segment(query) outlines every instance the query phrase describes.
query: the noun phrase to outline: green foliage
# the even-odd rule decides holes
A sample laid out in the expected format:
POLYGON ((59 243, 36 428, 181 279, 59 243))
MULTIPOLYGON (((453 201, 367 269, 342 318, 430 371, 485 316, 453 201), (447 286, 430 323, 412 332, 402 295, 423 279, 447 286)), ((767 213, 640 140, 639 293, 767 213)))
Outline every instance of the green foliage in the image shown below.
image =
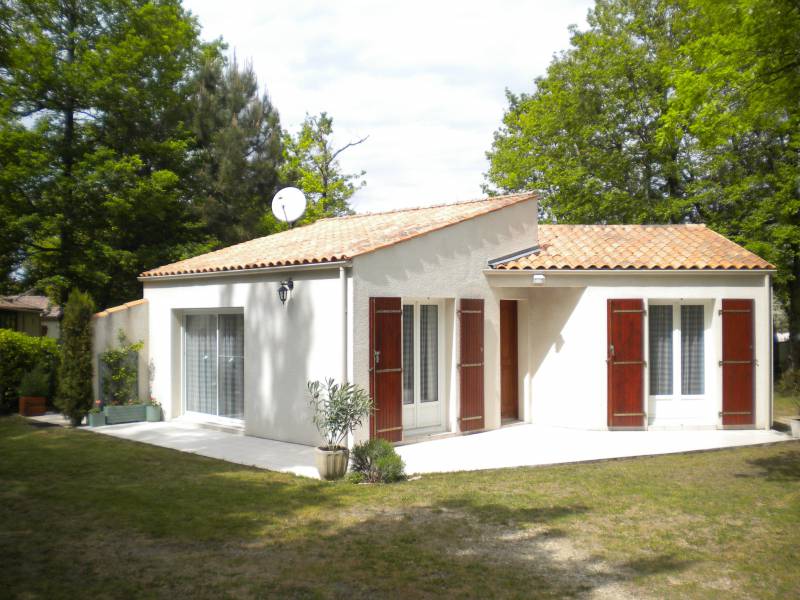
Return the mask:
POLYGON ((225 246, 274 232, 265 223, 264 217, 268 214, 270 201, 280 186, 279 169, 283 160, 282 132, 278 113, 266 93, 260 96, 256 75, 250 62, 241 66, 235 56, 229 61, 215 49, 205 53, 195 78, 192 94, 192 128, 198 145, 197 162, 197 205, 208 233, 225 246))
POLYGON ((565 223, 660 223, 703 222, 779 266, 776 290, 787 307, 796 363, 800 363, 800 257, 800 108, 797 100, 800 87, 800 5, 791 0, 736 0, 729 2, 691 0, 598 0, 589 15, 587 31, 572 30, 571 47, 552 61, 545 76, 537 79, 533 93, 508 94, 509 106, 488 155, 490 166, 485 187, 490 192, 538 189, 542 192, 542 217, 565 223))
MULTIPOLYGON (((21 383, 26 374, 41 366, 43 370, 51 372, 56 368, 58 357, 58 348, 55 340, 51 338, 30 336, 26 334, 5 329, 0 329, 0 413, 16 411, 21 383)), ((50 395, 49 391, 46 396, 50 395)))
POLYGON ((363 138, 336 148, 333 143, 333 119, 324 112, 317 116, 307 116, 297 135, 284 134, 285 162, 282 168, 283 179, 299 187, 306 195, 310 203, 300 223, 310 223, 320 218, 353 214, 348 201, 358 189, 366 185, 363 178, 365 171, 353 174, 345 174, 341 172, 339 157, 343 152, 364 142, 368 138, 363 138))
POLYGON ((351 453, 352 472, 360 475, 360 481, 389 483, 406 479, 404 462, 395 449, 388 441, 381 439, 372 439, 355 445, 351 453))
POLYGON ((70 287, 90 290, 104 306, 138 296, 139 288, 134 276, 143 269, 174 259, 204 240, 189 210, 187 189, 192 167, 192 136, 185 124, 189 94, 187 74, 194 68, 200 47, 198 26, 177 0, 150 2, 122 0, 88 0, 80 2, 37 1, 8 3, 3 29, 10 44, 0 70, 0 162, 4 165, 0 179, 0 246, 5 288, 22 275, 26 284, 37 284, 63 303, 70 287))
POLYGON ((121 328, 118 333, 118 347, 104 352, 100 355, 100 361, 105 367, 106 371, 102 381, 102 387, 105 401, 113 405, 121 405, 133 403, 138 403, 138 354, 143 347, 143 340, 131 344, 121 328))
POLYGON ((786 370, 782 375, 776 387, 778 391, 788 396, 793 400, 797 407, 798 412, 800 413, 800 369, 796 368, 786 370))
POLYGON ((322 383, 318 381, 308 382, 309 402, 314 412, 313 419, 314 424, 325 441, 325 447, 330 450, 334 450, 342 445, 347 435, 362 425, 373 409, 372 401, 368 394, 359 386, 349 383, 338 384, 330 377, 322 383))
POLYGON ((32 370, 25 373, 22 378, 19 385, 19 395, 30 397, 48 397, 51 392, 52 366, 47 364, 37 363, 32 370))
POLYGON ((61 329, 61 359, 58 378, 58 388, 55 403, 62 413, 69 418, 74 425, 78 425, 93 405, 92 380, 93 373, 92 364, 92 341, 91 320, 94 310, 94 303, 88 294, 75 289, 70 294, 65 306, 61 329))

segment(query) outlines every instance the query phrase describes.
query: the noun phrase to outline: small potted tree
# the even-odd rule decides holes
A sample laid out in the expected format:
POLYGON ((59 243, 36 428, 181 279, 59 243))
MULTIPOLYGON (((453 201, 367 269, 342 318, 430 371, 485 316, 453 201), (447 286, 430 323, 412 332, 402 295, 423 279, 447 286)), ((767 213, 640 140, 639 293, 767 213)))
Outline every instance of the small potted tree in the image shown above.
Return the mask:
POLYGON ((371 413, 373 407, 371 398, 362 388, 350 383, 338 384, 330 377, 323 382, 315 381, 308 383, 310 404, 314 412, 313 422, 324 439, 325 444, 316 448, 316 463, 320 476, 324 479, 330 480, 342 478, 347 471, 349 451, 344 444, 347 436, 360 426, 371 413))
POLYGON ((149 402, 146 406, 146 421, 151 422, 158 422, 162 420, 162 409, 160 404, 155 398, 151 397, 150 398, 149 402))
POLYGON ((50 390, 50 373, 43 365, 37 364, 33 369, 24 374, 20 381, 19 390, 19 413, 24 416, 36 416, 45 414, 46 410, 46 399, 50 390))

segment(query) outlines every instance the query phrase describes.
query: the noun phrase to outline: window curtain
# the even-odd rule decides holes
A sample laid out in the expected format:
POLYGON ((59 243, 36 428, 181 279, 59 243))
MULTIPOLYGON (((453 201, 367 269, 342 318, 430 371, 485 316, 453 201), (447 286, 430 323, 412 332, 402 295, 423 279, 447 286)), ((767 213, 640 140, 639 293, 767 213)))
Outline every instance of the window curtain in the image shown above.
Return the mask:
POLYGON ((402 398, 403 404, 414 404, 414 398, 414 305, 404 305, 402 317, 403 352, 402 363, 402 375, 403 385, 402 398))
POLYGON ((704 318, 702 305, 682 305, 681 310, 681 395, 704 395, 704 318))
POLYGON ((219 416, 241 419, 244 415, 243 378, 243 368, 244 356, 243 339, 244 335, 243 326, 243 315, 237 314, 219 315, 219 416))
POLYGON ((421 305, 420 310, 420 354, 421 402, 434 402, 438 400, 438 305, 421 305))
POLYGON ((650 395, 671 395, 673 390, 673 307, 669 305, 649 305, 649 343, 650 375, 650 395))
POLYGON ((185 324, 186 364, 186 410, 217 415, 217 362, 216 315, 187 315, 185 324))

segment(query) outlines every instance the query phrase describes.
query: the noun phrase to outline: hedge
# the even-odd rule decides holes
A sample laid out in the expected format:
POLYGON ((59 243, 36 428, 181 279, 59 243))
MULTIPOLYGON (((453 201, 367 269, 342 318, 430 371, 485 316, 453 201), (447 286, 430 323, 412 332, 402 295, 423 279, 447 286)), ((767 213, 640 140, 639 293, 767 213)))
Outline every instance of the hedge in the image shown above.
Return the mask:
POLYGON ((0 412, 15 412, 18 408, 18 388, 20 381, 25 373, 31 370, 38 364, 43 364, 51 373, 55 371, 58 359, 58 347, 55 339, 46 337, 37 337, 14 331, 4 329, 0 329, 0 412))

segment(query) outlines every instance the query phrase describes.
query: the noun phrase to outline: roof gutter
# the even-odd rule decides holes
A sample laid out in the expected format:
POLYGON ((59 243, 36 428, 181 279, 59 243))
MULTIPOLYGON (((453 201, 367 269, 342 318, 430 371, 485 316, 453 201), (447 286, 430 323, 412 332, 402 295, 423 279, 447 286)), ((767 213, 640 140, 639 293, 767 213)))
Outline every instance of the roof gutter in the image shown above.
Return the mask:
POLYGON ((232 276, 252 276, 297 271, 305 271, 335 269, 352 266, 352 261, 348 260, 342 261, 334 261, 296 265, 288 265, 243 269, 233 269, 221 271, 214 271, 195 273, 188 273, 148 276, 142 276, 136 277, 138 281, 144 283, 151 281, 164 281, 214 278, 232 276))
POLYGON ((719 275, 742 274, 774 274, 777 269, 654 269, 550 269, 493 269, 489 268, 483 270, 483 274, 507 277, 530 277, 534 275, 555 276, 582 276, 589 275, 593 276, 646 275, 719 275))

